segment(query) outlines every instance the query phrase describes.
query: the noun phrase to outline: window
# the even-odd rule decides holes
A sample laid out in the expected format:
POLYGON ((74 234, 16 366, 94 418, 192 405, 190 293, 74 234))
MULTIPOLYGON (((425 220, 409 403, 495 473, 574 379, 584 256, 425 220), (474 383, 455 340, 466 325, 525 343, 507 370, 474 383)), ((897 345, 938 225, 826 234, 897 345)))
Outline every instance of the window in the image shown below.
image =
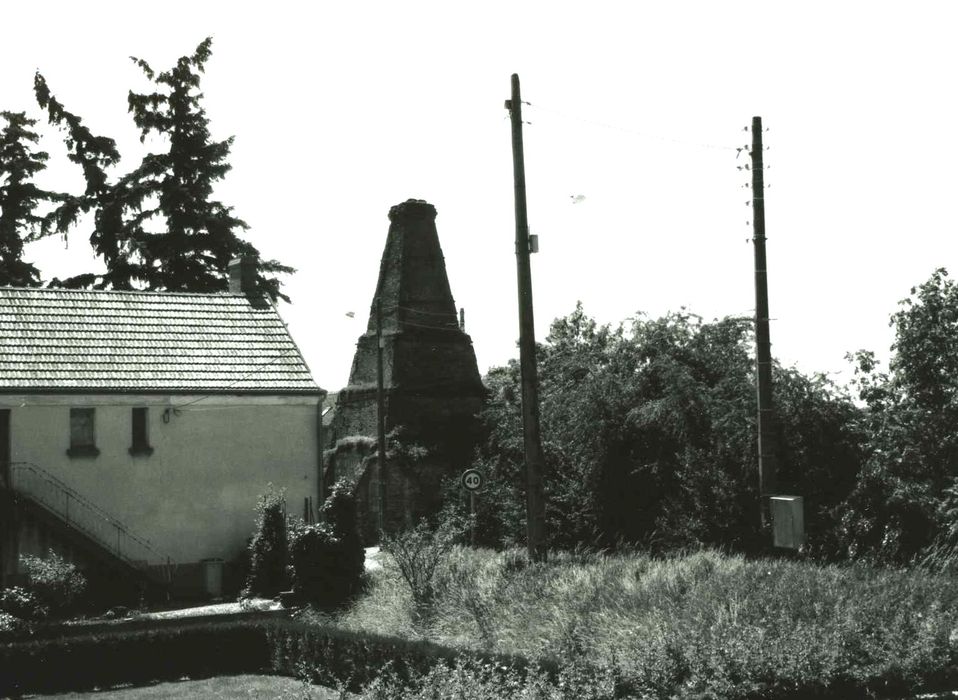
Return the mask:
POLYGON ((148 408, 133 408, 131 418, 131 446, 128 451, 132 455, 151 455, 154 449, 149 445, 148 432, 148 408))
POLYGON ((72 457, 83 457, 96 456, 100 453, 95 444, 95 408, 75 408, 70 410, 70 446, 66 453, 72 457))

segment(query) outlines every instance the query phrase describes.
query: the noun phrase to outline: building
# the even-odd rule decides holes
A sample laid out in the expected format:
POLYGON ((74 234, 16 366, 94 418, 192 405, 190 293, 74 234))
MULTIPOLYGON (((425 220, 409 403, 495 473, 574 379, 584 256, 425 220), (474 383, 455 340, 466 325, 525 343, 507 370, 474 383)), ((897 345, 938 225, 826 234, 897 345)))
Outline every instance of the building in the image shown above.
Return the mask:
POLYGON ((4 576, 16 575, 18 555, 60 550, 82 566, 94 563, 172 583, 173 593, 217 593, 222 574, 217 562, 236 560, 254 531, 256 501, 269 485, 286 491, 290 515, 315 512, 318 497, 323 391, 316 384, 278 312, 268 300, 247 294, 255 270, 249 260, 232 263, 230 293, 214 294, 0 288, 0 492, 4 494, 0 562, 4 576))
POLYGON ((450 287, 435 222, 437 211, 431 204, 420 200, 408 200, 389 209, 390 222, 376 290, 371 304, 367 328, 358 341, 347 388, 340 390, 327 434, 324 478, 327 486, 342 476, 355 481, 360 521, 366 542, 377 541, 381 506, 385 503, 382 525, 388 532, 407 527, 435 511, 440 502, 442 482, 469 465, 476 444, 479 414, 485 396, 471 339, 461 328, 450 287), (380 346, 383 366, 383 421, 385 431, 398 438, 390 441, 384 472, 379 463, 377 436, 380 346), (384 498, 380 498, 380 479, 385 477, 384 498))

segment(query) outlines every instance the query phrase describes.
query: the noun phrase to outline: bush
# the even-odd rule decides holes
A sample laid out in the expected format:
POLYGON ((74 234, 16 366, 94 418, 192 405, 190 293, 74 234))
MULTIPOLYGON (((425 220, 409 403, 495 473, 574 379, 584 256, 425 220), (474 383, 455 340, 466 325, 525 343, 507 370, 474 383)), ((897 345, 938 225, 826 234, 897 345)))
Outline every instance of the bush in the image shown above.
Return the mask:
POLYGON ((518 669, 510 666, 491 663, 481 663, 466 657, 459 657, 454 664, 439 663, 425 674, 418 674, 409 679, 403 679, 388 670, 364 688, 361 698, 371 700, 430 700, 434 698, 456 698, 462 700, 492 700, 520 697, 548 700, 578 700, 582 698, 601 700, 623 697, 623 688, 618 687, 614 672, 607 669, 591 669, 578 664, 561 669, 556 679, 538 669, 518 669))
POLYGON ((300 597, 324 608, 342 607, 360 588, 364 571, 364 551, 359 535, 355 501, 351 483, 341 480, 334 485, 330 495, 319 512, 322 522, 310 525, 298 524, 290 528, 289 550, 294 592, 300 597))
POLYGON ((77 569, 77 567, 50 550, 46 558, 22 556, 20 561, 27 574, 27 587, 35 596, 43 607, 47 609, 50 616, 57 618, 65 616, 74 611, 75 606, 86 587, 86 579, 77 569))
POLYGON ((354 494, 354 484, 346 479, 341 479, 333 485, 330 493, 319 512, 319 519, 332 527, 332 531, 340 543, 340 561, 338 567, 344 581, 348 581, 352 592, 357 591, 365 570, 365 553, 360 534, 356 502, 354 494))
POLYGON ((267 491, 260 499, 257 505, 258 516, 256 530, 249 547, 250 557, 250 568, 245 589, 243 593, 244 597, 259 596, 273 598, 286 588, 288 579, 286 570, 287 558, 287 542, 285 504, 285 492, 275 492, 270 484, 267 491))
POLYGON ((270 663, 266 635, 262 627, 249 623, 191 623, 178 621, 175 625, 134 630, 112 629, 94 633, 68 634, 52 638, 0 644, 0 697, 18 697, 26 693, 48 693, 109 687, 121 684, 144 684, 160 680, 177 680, 183 678, 258 672, 270 663))
POLYGON ((426 626, 431 622, 440 590, 439 567, 465 531, 464 523, 447 512, 441 515, 437 525, 430 524, 427 520, 423 520, 413 529, 394 535, 385 535, 382 548, 391 555, 403 578, 409 587, 414 605, 414 623, 418 626, 426 626))
POLYGON ((21 587, 13 586, 0 591, 0 611, 11 617, 27 621, 37 621, 45 619, 49 616, 50 612, 49 608, 43 604, 33 592, 21 587))

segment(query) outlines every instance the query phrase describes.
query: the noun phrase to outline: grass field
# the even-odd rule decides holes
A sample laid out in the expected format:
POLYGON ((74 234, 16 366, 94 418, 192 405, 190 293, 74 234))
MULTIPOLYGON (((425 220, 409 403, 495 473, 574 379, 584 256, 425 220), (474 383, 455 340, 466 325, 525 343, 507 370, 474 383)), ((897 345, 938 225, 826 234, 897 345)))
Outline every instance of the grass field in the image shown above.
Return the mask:
POLYGON ((644 556, 556 555, 546 564, 529 564, 519 552, 498 553, 457 547, 439 570, 433 612, 417 620, 409 589, 387 557, 383 570, 375 572, 369 593, 334 623, 347 628, 430 640, 449 645, 597 666, 627 681, 637 694, 650 697, 740 697, 770 689, 869 688, 889 696, 954 684, 958 644, 958 579, 924 571, 881 570, 864 566, 825 566, 781 560, 748 560, 711 551, 661 559, 644 556))

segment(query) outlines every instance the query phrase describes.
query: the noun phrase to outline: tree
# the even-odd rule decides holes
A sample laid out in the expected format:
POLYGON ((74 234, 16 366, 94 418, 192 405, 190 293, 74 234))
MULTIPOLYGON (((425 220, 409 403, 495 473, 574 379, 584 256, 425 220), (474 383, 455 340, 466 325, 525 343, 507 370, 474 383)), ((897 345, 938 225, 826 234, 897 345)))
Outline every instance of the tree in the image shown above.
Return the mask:
POLYGON ((868 457, 865 469, 847 503, 842 524, 842 541, 852 556, 868 556, 895 563, 908 561, 932 544, 955 531, 950 503, 958 474, 958 342, 958 288, 945 269, 938 269, 921 285, 913 289, 890 319, 896 333, 887 374, 880 371, 873 352, 860 351, 850 358, 855 361, 859 396, 867 408, 864 427, 867 438, 868 457))
MULTIPOLYGON (((144 258, 149 288, 176 291, 224 291, 227 286, 225 271, 230 260, 239 255, 260 257, 255 247, 239 238, 236 231, 248 229, 248 225, 233 214, 232 208, 212 199, 213 184, 222 179, 231 168, 227 161, 233 140, 213 141, 208 127, 209 121, 201 104, 200 79, 211 53, 212 38, 206 38, 192 55, 181 57, 173 69, 157 74, 143 59, 132 59, 158 88, 150 93, 129 93, 129 108, 143 140, 152 132, 168 138, 169 150, 165 153, 147 155, 138 170, 139 182, 156 200, 156 206, 140 213, 144 221, 160 216, 166 220, 164 230, 143 235, 139 242, 139 253, 144 258)), ((264 273, 292 273, 293 269, 272 260, 259 262, 257 279, 259 288, 273 297, 287 298, 279 292, 279 281, 274 277, 265 278, 264 273)))
POLYGON ((56 195, 39 188, 33 181, 35 175, 45 169, 49 154, 33 149, 39 138, 33 128, 37 121, 26 117, 26 113, 3 111, 0 116, 6 123, 0 133, 0 286, 37 286, 41 283, 39 270, 32 264, 22 260, 24 242, 42 233, 45 218, 36 212, 39 203, 55 201, 56 195))
POLYGON ((70 285, 104 288, 207 292, 225 291, 228 287, 227 267, 231 259, 242 255, 257 259, 257 290, 287 300, 275 275, 291 273, 295 270, 274 260, 260 260, 259 251, 237 234, 249 228, 230 208, 213 198, 213 186, 231 170, 228 160, 233 139, 213 141, 200 90, 201 75, 211 54, 211 38, 205 39, 190 56, 181 57, 172 69, 157 74, 144 59, 132 59, 154 86, 153 92, 128 94, 129 110, 144 142, 149 134, 157 134, 169 148, 164 152, 147 154, 136 169, 112 181, 108 171, 120 160, 113 139, 93 135, 80 120, 53 97, 42 75, 36 75, 35 90, 39 104, 47 110, 51 121, 65 130, 69 157, 83 168, 86 192, 65 201, 53 217, 62 232, 76 223, 81 213, 96 210, 90 243, 108 267, 106 275, 82 275, 65 282, 70 285))
POLYGON ((37 71, 34 80, 34 90, 39 105, 47 112, 50 123, 64 130, 69 159, 81 167, 86 185, 83 194, 62 197, 58 207, 48 217, 47 225, 65 236, 79 222, 81 215, 94 211, 93 229, 89 236, 92 249, 106 264, 107 272, 102 275, 86 273, 54 283, 69 287, 92 287, 130 290, 134 288, 134 282, 144 277, 143 271, 134 260, 136 248, 134 243, 143 235, 137 219, 126 217, 127 212, 134 211, 141 207, 145 194, 142 189, 133 187, 134 178, 129 175, 112 182, 108 171, 121 160, 114 140, 108 137, 94 135, 83 123, 82 119, 68 110, 52 95, 44 77, 37 71))
MULTIPOLYGON (((652 320, 639 316, 627 327, 599 326, 578 307, 570 316, 554 321, 545 343, 538 348, 541 416, 546 467, 547 515, 552 546, 640 544, 658 549, 710 544, 747 551, 759 547, 754 366, 751 354, 752 319, 728 318, 708 323, 685 310, 652 320)), ((775 367, 783 439, 783 476, 795 492, 808 495, 810 530, 816 539, 828 532, 832 509, 848 495, 860 464, 854 427, 859 414, 848 397, 821 377, 809 379, 796 371, 775 367)), ((492 369, 486 379, 494 398, 483 415, 489 432, 475 464, 489 476, 489 493, 480 498, 479 533, 487 542, 508 544, 521 538, 524 479, 517 367, 492 369)))

